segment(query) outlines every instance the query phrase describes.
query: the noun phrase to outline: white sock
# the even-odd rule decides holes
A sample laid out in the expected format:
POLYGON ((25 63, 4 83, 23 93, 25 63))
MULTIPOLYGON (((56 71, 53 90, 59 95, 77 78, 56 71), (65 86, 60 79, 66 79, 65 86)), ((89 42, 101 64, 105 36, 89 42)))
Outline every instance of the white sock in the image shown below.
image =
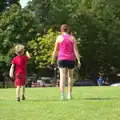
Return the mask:
POLYGON ((70 93, 72 92, 68 93, 68 97, 72 97, 72 93, 70 93))
POLYGON ((61 97, 64 97, 64 92, 61 92, 61 97))

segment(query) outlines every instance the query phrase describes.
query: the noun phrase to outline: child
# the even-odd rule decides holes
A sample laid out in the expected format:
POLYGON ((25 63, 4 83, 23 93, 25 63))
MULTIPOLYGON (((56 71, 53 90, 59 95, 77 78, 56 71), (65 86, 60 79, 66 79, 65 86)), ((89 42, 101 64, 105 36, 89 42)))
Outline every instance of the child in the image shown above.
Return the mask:
POLYGON ((24 54, 24 46, 20 44, 15 47, 15 51, 17 55, 17 56, 13 58, 12 63, 10 70, 10 74, 9 72, 11 78, 13 79, 14 77, 14 70, 15 72, 15 81, 16 91, 17 97, 17 101, 20 102, 20 90, 21 86, 23 86, 22 89, 22 100, 25 100, 25 95, 24 97, 25 91, 25 87, 27 79, 27 74, 26 67, 27 63, 30 58, 30 56, 29 52, 26 52, 26 55, 22 55, 24 54))
POLYGON ((97 81, 99 86, 103 86, 102 85, 103 80, 102 75, 100 75, 97 81))

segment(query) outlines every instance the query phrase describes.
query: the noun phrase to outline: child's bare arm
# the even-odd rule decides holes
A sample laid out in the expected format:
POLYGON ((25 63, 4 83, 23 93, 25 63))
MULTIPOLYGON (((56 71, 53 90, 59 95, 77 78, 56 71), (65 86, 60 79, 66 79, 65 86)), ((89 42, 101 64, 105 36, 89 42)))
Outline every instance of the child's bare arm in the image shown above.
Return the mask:
POLYGON ((30 60, 31 57, 28 51, 27 50, 26 55, 30 60))
POLYGON ((14 66, 16 65, 12 64, 10 69, 9 76, 12 78, 14 78, 14 66))

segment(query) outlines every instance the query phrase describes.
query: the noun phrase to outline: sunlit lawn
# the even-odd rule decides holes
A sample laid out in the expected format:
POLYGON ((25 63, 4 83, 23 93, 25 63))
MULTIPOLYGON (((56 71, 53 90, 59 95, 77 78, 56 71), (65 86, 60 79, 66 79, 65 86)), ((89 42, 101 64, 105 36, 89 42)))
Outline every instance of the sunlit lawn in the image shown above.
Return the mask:
MULTIPOLYGON (((16 99, 15 93, 15 89, 0 89, 0 120, 120 120, 120 87, 74 87, 73 90, 73 96, 74 98, 72 100, 60 101, 60 95, 59 88, 27 88, 26 91, 26 101, 17 102, 16 99)), ((66 88, 66 92, 67 94, 67 90, 66 88)))

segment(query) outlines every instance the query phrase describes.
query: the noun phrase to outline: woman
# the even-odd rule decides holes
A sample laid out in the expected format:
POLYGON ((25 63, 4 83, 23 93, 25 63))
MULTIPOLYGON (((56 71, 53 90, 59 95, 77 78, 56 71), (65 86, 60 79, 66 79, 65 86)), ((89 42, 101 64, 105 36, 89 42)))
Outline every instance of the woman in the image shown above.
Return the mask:
POLYGON ((67 70, 68 72, 68 99, 71 99, 72 97, 72 86, 73 72, 75 65, 75 58, 77 58, 79 68, 81 64, 80 61, 80 57, 77 47, 76 39, 72 35, 68 34, 69 30, 68 26, 65 24, 61 26, 61 35, 58 36, 56 40, 55 46, 52 57, 52 64, 54 64, 57 53, 58 51, 58 63, 60 74, 60 86, 61 96, 61 100, 64 100, 65 98, 64 91, 64 87, 66 75, 67 70))

